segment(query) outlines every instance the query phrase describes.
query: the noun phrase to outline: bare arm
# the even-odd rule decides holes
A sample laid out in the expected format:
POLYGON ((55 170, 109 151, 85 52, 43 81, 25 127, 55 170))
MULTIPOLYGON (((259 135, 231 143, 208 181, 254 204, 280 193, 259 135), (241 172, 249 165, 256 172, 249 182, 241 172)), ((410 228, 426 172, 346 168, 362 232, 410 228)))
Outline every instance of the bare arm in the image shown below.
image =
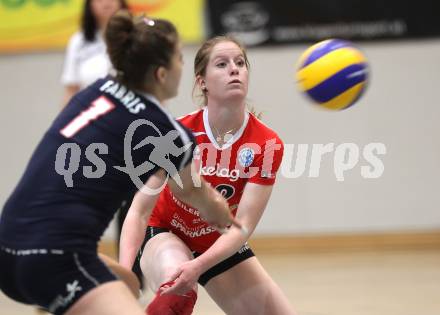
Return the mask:
POLYGON ((126 269, 113 259, 101 253, 98 253, 99 258, 111 269, 113 273, 115 273, 129 288, 135 297, 135 298, 139 298, 140 286, 139 280, 136 276, 130 269, 126 269))
MULTIPOLYGON (((132 203, 125 218, 121 232, 120 243, 119 263, 126 268, 131 270, 137 254, 141 246, 145 236, 145 232, 147 221, 156 202, 159 196, 159 194, 152 195, 142 191, 138 191, 133 199, 132 203)), ((163 171, 159 171, 151 177, 150 177, 145 186, 151 189, 156 189, 164 183, 165 176, 163 171)))
POLYGON ((233 227, 226 233, 221 235, 213 245, 205 252, 194 260, 199 264, 202 273, 206 271, 218 263, 236 253, 248 239, 255 229, 265 209, 270 197, 273 187, 272 185, 264 185, 249 183, 245 187, 243 194, 238 207, 236 217, 242 224, 248 228, 249 234, 247 235, 243 234, 238 228, 233 227))
POLYGON ((182 182, 182 188, 174 180, 170 180, 168 184, 171 190, 176 196, 179 199, 198 209, 203 219, 212 225, 219 228, 225 228, 231 224, 241 228, 241 224, 235 220, 231 213, 227 202, 219 192, 213 188, 195 171, 190 170, 196 168, 191 164, 186 167, 178 173, 182 182))
MULTIPOLYGON (((183 184, 181 188, 173 179, 168 181, 169 187, 178 198, 194 207, 198 208, 203 218, 209 223, 220 228, 224 228, 232 223, 237 226, 241 226, 233 217, 230 211, 227 203, 223 196, 202 179, 196 172, 191 172, 191 165, 189 165, 179 172, 183 184)), ((158 194, 154 195, 138 192, 135 196, 128 212, 121 231, 120 250, 119 263, 125 267, 131 269, 138 251, 144 239, 146 224, 148 218, 158 198, 158 194)), ((162 185, 166 179, 164 171, 159 171, 148 180, 146 186, 151 189, 156 189, 162 185)))
POLYGON ((225 259, 231 256, 238 251, 247 240, 256 227, 263 213, 271 194, 273 186, 262 185, 258 184, 248 183, 245 187, 241 200, 239 204, 236 217, 245 226, 249 229, 249 235, 243 234, 239 228, 233 227, 225 234, 221 235, 216 241, 208 250, 198 257, 188 262, 184 263, 176 273, 173 278, 177 278, 175 285, 170 288, 163 291, 163 293, 182 294, 189 290, 201 274, 225 259))

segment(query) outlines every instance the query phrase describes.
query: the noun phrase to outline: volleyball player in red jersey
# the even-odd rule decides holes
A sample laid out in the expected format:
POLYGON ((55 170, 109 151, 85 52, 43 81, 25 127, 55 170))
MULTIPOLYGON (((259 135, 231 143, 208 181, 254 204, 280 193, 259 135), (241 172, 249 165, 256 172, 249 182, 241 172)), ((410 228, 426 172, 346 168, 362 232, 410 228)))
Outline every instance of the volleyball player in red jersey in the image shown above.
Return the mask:
POLYGON ((146 310, 149 315, 191 314, 197 297, 197 280, 226 314, 253 314, 288 315, 294 312, 287 298, 261 265, 246 242, 258 223, 268 202, 283 155, 283 144, 277 134, 264 124, 253 114, 247 111, 245 101, 248 89, 248 74, 249 64, 245 50, 235 39, 228 37, 216 37, 204 43, 197 53, 194 64, 196 81, 195 87, 200 88, 206 107, 179 119, 184 126, 192 130, 198 146, 194 155, 198 172, 227 199, 232 212, 247 229, 247 234, 235 226, 222 234, 200 218, 197 210, 181 201, 166 187, 159 196, 150 196, 140 193, 135 196, 122 230, 120 263, 131 269, 142 243, 143 250, 140 254, 140 266, 149 286, 157 294, 146 310))

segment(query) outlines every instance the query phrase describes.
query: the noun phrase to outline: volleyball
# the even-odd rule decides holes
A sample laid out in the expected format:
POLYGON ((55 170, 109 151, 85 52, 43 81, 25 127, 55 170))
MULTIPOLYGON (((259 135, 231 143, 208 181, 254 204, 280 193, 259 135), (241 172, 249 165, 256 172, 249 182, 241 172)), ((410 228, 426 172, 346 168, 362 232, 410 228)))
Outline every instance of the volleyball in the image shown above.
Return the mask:
POLYGON ((352 43, 346 40, 334 39, 329 39, 316 43, 304 51, 299 60, 296 75, 297 83, 299 90, 305 93, 313 102, 321 107, 333 110, 343 110, 353 105, 361 96, 366 88, 368 77, 368 67, 367 60, 363 53, 352 43))

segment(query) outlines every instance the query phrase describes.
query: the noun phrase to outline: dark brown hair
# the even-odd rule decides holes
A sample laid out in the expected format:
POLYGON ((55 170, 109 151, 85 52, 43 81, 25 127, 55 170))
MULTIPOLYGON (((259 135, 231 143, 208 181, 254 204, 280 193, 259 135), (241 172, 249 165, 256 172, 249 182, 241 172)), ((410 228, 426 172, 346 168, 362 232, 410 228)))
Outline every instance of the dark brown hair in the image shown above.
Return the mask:
POLYGON ((148 72, 156 67, 162 66, 168 68, 170 64, 172 57, 175 52, 179 38, 177 31, 173 24, 167 20, 157 19, 151 19, 144 16, 134 17, 127 11, 120 11, 111 18, 107 26, 105 34, 105 38, 107 46, 107 51, 114 68, 117 73, 117 79, 122 83, 130 88, 139 89, 143 86, 148 72))
MULTIPOLYGON (((204 42, 197 52, 194 62, 194 73, 196 80, 198 76, 205 76, 207 67, 212 50, 218 43, 225 42, 231 42, 237 45, 240 49, 242 51, 245 63, 248 70, 250 66, 245 47, 235 38, 229 35, 225 35, 223 36, 217 36, 210 39, 204 42)), ((198 89, 197 81, 196 81, 193 88, 193 98, 197 98, 202 97, 203 99, 202 104, 204 107, 207 103, 207 97, 205 91, 199 91, 202 93, 197 95, 198 89)))
MULTIPOLYGON (((95 40, 97 31, 98 29, 97 20, 93 13, 91 6, 91 4, 92 0, 86 0, 84 3, 83 11, 81 21, 81 28, 83 33, 86 40, 87 41, 92 42, 95 40)), ((123 0, 119 0, 121 9, 128 9, 127 1, 123 0)))

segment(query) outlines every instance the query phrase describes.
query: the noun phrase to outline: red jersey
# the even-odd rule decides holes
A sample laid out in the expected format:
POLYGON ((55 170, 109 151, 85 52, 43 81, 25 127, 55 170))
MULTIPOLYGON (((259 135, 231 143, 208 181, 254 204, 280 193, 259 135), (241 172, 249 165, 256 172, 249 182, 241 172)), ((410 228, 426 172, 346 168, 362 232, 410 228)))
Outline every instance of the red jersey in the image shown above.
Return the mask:
MULTIPOLYGON (((208 123, 208 109, 203 109, 180 118, 181 123, 192 131, 197 143, 197 147, 194 153, 194 159, 198 168, 204 179, 219 191, 227 199, 231 209, 235 215, 245 186, 247 182, 265 185, 274 185, 276 173, 281 163, 283 152, 283 143, 276 133, 264 124, 251 113, 246 113, 244 122, 240 129, 221 147, 217 142, 208 123)), ((161 194, 148 222, 149 226, 167 228, 182 239, 191 250, 201 253, 207 250, 216 240, 220 235, 214 228, 200 218, 197 210, 177 199, 167 186, 161 194)))

